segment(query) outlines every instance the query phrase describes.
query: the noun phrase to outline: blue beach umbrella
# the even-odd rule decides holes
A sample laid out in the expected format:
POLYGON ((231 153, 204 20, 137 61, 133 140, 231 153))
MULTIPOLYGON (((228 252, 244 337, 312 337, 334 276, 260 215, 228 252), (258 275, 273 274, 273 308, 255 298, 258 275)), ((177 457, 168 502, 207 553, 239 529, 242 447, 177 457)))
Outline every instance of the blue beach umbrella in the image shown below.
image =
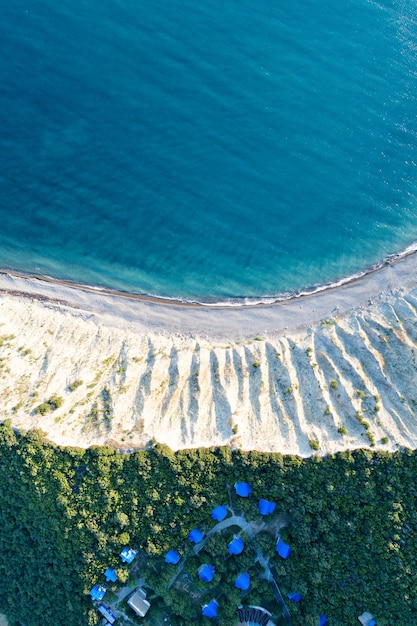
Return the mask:
POLYGON ((222 505, 217 507, 212 511, 211 515, 212 519, 216 520, 217 521, 221 521, 225 518, 227 514, 227 507, 222 505))
POLYGON ((293 593, 289 593, 287 596, 289 599, 294 601, 298 603, 299 602, 301 601, 302 597, 300 593, 292 592, 293 593))
POLYGON ((237 494, 238 495, 242 497, 247 497, 252 493, 252 489, 248 483, 244 482, 238 482, 240 483, 235 483, 234 487, 237 494))
POLYGON ((112 568, 108 568, 105 572, 105 577, 108 583, 109 582, 116 582, 117 580, 117 575, 114 569, 112 568))
POLYGON ((165 557, 165 562, 171 564, 175 565, 179 562, 180 558, 180 556, 177 551, 176 551, 172 549, 170 550, 169 550, 165 557))
POLYGON ((268 515, 272 514, 275 510, 276 506, 276 503, 267 501, 267 500, 261 498, 258 505, 259 510, 262 516, 263 515, 268 515))
POLYGON ((132 548, 125 547, 120 554, 122 561, 129 564, 133 561, 137 554, 137 551, 132 549, 132 548))
POLYGON ((215 600, 211 600, 208 604, 202 607, 202 615, 210 618, 214 618, 217 617, 217 613, 219 605, 218 604, 215 600))
POLYGON ((244 591, 250 588, 250 577, 248 573, 241 573, 235 581, 235 587, 244 591))
POLYGON ((236 555, 240 554, 243 550, 244 548, 244 544, 242 539, 240 538, 234 538, 228 545, 228 550, 230 554, 236 555))
POLYGON ((207 583, 212 581, 214 577, 215 571, 213 566, 208 564, 205 564, 200 567, 198 571, 198 575, 199 577, 203 582, 207 582, 207 583))
POLYGON ((286 559, 289 557, 291 550, 290 546, 285 543, 282 539, 279 539, 276 548, 277 553, 284 559, 286 559))
POLYGON ((198 529, 193 529, 188 535, 188 540, 193 543, 199 543, 203 538, 204 537, 204 533, 198 529))
POLYGON ((90 594, 92 600, 97 601, 101 601, 104 596, 106 592, 106 588, 97 584, 91 589, 90 594))

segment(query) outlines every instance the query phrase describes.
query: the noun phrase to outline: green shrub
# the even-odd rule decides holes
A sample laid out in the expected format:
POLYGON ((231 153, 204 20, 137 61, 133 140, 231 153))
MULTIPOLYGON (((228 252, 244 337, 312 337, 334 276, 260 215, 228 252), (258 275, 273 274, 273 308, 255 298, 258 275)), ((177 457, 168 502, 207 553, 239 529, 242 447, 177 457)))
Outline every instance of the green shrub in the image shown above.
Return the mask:
POLYGON ((310 447, 312 450, 316 450, 316 451, 320 449, 320 445, 318 440, 310 439, 309 442, 310 447))
MULTIPOLYGON (((1 346, 2 348, 6 341, 7 342, 16 338, 15 335, 11 334, 7 335, 4 335, 0 336, 0 348, 1 346)), ((10 344, 6 344, 6 347, 10 347, 10 344)))
POLYGON ((347 429, 343 424, 342 426, 338 428, 338 433, 343 436, 347 435, 347 429))
POLYGON ((35 414, 39 414, 44 415, 50 411, 52 409, 51 408, 48 402, 43 402, 35 408, 35 414))
POLYGON ((261 365, 259 361, 254 361, 253 363, 253 367, 256 368, 260 367, 260 365, 261 365))
POLYGON ((368 430, 367 432, 366 430, 366 435, 370 443, 371 447, 374 447, 375 445, 375 440, 373 434, 368 430))
POLYGON ((70 392, 72 392, 76 389, 83 384, 83 381, 78 379, 68 385, 68 388, 70 392))
POLYGON ((56 395, 52 395, 47 401, 42 403, 35 408, 35 414, 39 414, 44 415, 50 411, 53 411, 61 407, 64 401, 62 397, 56 395))
POLYGON ((328 404, 324 412, 324 415, 330 415, 331 413, 330 407, 328 404))
POLYGON ((389 443, 389 438, 386 436, 381 439, 381 444, 385 444, 384 445, 389 443))
POLYGON ((337 324, 337 320, 335 319, 327 319, 322 321, 321 326, 322 328, 326 328, 331 327, 337 324))
POLYGON ((53 411, 61 407, 62 406, 64 401, 62 397, 53 394, 47 402, 49 405, 51 410, 53 411))
POLYGON ((332 380, 331 380, 330 384, 330 388, 335 389, 339 388, 338 387, 338 381, 334 379, 332 380))

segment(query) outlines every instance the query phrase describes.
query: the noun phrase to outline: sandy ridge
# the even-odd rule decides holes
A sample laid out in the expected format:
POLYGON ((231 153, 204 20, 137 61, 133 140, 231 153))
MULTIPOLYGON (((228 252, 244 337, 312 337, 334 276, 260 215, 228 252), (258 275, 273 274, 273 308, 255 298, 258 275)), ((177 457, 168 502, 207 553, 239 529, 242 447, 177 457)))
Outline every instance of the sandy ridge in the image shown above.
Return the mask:
POLYGON ((84 446, 112 442, 128 449, 145 446, 152 438, 176 448, 221 445, 304 455, 312 454, 311 441, 318 441, 320 454, 372 444, 392 451, 399 446, 417 447, 415 408, 417 404, 417 292, 413 273, 399 263, 374 276, 372 282, 348 287, 302 301, 269 307, 250 307, 246 310, 183 309, 182 318, 175 307, 128 301, 106 294, 93 294, 61 285, 10 276, 0 278, 0 390, 1 398, 0 419, 11 418, 16 428, 39 427, 58 444, 84 446), (35 407, 55 393, 65 400, 60 408, 43 416, 34 413, 35 407), (393 289, 393 278, 403 277, 401 288, 393 289), (71 392, 67 386, 76 381, 84 381, 71 392))

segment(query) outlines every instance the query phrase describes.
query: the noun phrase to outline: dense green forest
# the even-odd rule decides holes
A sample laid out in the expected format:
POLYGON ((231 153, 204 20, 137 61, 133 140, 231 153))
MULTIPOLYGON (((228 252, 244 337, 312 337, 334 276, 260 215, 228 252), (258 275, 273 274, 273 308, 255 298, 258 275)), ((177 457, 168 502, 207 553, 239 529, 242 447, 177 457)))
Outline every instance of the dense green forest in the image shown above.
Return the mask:
MULTIPOLYGON (((417 452, 406 450, 391 454, 366 450, 305 459, 277 454, 247 453, 226 448, 188 450, 175 453, 163 445, 124 456, 110 448, 94 447, 89 449, 61 448, 48 443, 38 430, 18 436, 7 422, 0 426, 0 612, 6 613, 12 626, 37 626, 44 624, 79 626, 99 623, 88 594, 94 582, 103 581, 103 572, 108 566, 120 568, 119 551, 127 544, 151 556, 146 569, 151 579, 151 564, 156 575, 150 584, 163 593, 163 555, 171 547, 183 554, 191 549, 186 535, 196 525, 206 532, 215 524, 209 517, 213 506, 228 503, 228 486, 241 479, 252 484, 253 496, 234 504, 249 520, 259 516, 256 504, 260 496, 277 502, 277 510, 287 513, 288 525, 282 534, 293 550, 287 562, 274 555, 270 560, 283 593, 296 590, 304 594, 301 604, 289 603, 294 626, 316 626, 319 612, 327 615, 330 625, 357 624, 357 616, 366 610, 374 614, 379 626, 415 623, 417 608, 417 452)), ((185 624, 187 609, 171 589, 164 600, 172 605, 172 624, 185 624)), ((225 611, 234 610, 240 594, 231 586, 224 589, 225 611)), ((272 536, 259 534, 259 542, 265 554, 274 546, 272 536)), ((258 598, 269 594, 265 580, 254 585, 258 598)), ((213 537, 208 551, 220 558, 223 549, 213 537)), ((232 576, 239 569, 235 566, 223 575, 232 576)), ((232 626, 224 612, 224 626, 232 626)), ((189 560, 190 572, 196 566, 189 560)))

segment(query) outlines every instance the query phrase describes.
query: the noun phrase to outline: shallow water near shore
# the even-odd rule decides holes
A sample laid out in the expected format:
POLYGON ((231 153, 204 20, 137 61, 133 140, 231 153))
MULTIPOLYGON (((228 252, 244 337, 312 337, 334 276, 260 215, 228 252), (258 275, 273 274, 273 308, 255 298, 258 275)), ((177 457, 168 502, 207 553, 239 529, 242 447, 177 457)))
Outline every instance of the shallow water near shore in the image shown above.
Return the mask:
POLYGON ((0 266, 106 287, 187 300, 218 301, 292 293, 357 273, 417 241, 416 164, 416 34, 413 3, 351 0, 338 7, 328 0, 282 8, 211 0, 200 6, 185 0, 179 3, 87 2, 8 3, 0 0, 4 18, 0 26, 3 48, 0 71, 3 88, 0 111, 0 143, 4 157, 0 173, 0 266))

